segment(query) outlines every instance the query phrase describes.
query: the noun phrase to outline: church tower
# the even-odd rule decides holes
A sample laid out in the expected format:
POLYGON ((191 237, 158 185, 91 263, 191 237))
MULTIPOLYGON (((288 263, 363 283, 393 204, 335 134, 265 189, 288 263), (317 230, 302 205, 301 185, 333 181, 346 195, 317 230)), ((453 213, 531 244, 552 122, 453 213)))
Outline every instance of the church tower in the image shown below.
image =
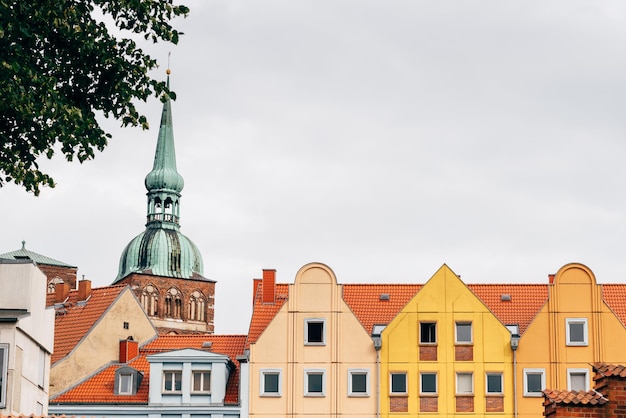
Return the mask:
MULTIPOLYGON (((147 221, 144 231, 131 240, 120 256, 119 272, 114 284, 129 284, 155 326, 161 334, 174 333, 212 333, 214 329, 214 298, 215 282, 203 277, 203 262, 200 252, 193 242, 180 232, 180 200, 184 182, 176 167, 176 162, 172 119, 171 100, 165 96, 153 167, 144 180, 147 191, 147 221)), ((169 88, 169 70, 167 84, 169 88)))

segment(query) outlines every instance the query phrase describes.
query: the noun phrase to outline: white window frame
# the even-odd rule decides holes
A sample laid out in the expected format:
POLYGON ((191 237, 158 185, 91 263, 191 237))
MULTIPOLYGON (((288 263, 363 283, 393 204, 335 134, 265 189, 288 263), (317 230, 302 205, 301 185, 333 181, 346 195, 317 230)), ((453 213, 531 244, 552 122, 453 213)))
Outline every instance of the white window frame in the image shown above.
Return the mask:
POLYGON ((473 322, 471 321, 455 321, 455 344, 460 345, 472 345, 473 343, 473 322), (468 341, 459 341, 458 336, 458 326, 460 325, 469 325, 470 327, 470 340, 468 341))
POLYGON ((437 345, 437 321, 420 321, 419 326, 420 327, 419 332, 419 344, 422 345, 437 345), (432 342, 425 342, 422 340, 424 340, 422 332, 422 325, 424 324, 430 324, 434 325, 434 341, 432 342))
POLYGON ((311 346, 322 346, 326 345, 326 338, 325 340, 326 332, 326 318, 306 318, 304 321, 304 344, 311 346), (309 334, 308 329, 310 323, 322 323, 322 332, 321 341, 309 341, 308 338, 309 334))
POLYGON ((211 370, 192 370, 191 375, 191 393, 198 394, 211 394, 211 374, 212 376, 211 370), (194 390, 195 382, 195 377, 197 374, 201 375, 201 390, 194 390), (208 382, 206 382, 205 378, 205 374, 208 374, 208 382), (208 388, 205 387, 208 385, 208 388))
POLYGON ((389 375, 389 391, 391 396, 406 395, 408 394, 408 376, 406 371, 391 371, 389 375), (405 384, 405 391, 403 392, 394 392, 393 389, 393 376, 396 375, 402 375, 404 376, 405 384))
POLYGON ((119 373, 118 378, 118 395, 133 395, 134 373, 130 372, 122 372, 124 373, 119 373), (127 384, 128 382, 128 390, 123 390, 125 385, 123 383, 125 379, 128 379, 127 384))
POLYGON ((567 371, 567 384, 568 390, 575 390, 573 389, 572 388, 572 384, 571 380, 572 374, 584 374, 585 376, 585 387, 582 389, 585 391, 589 391, 589 370, 584 368, 568 368, 567 371))
POLYGON ((587 318, 566 318, 566 346, 588 346, 588 322, 587 318), (570 325, 574 324, 583 324, 583 341, 571 341, 570 329, 570 325))
POLYGON ((541 392, 545 389, 546 383, 546 373, 544 368, 523 368, 523 388, 525 397, 539 397, 543 396, 541 392), (537 392, 528 392, 528 382, 527 380, 528 374, 541 374, 541 389, 537 392))
POLYGON ((456 395, 467 396, 474 395, 474 373, 465 371, 466 372, 456 372, 456 395), (471 380, 471 388, 470 392, 461 392, 459 389, 459 377, 461 376, 469 376, 471 380))
POLYGON ((370 384, 369 369, 348 369, 348 396, 357 397, 368 397, 370 390, 370 384), (353 392, 353 377, 356 375, 365 375, 365 392, 353 392))
POLYGON ((9 344, 3 342, 0 346, 0 408, 5 408, 7 403, 6 400, 7 393, 8 375, 8 358, 9 344))
POLYGON ((182 391, 182 370, 164 370, 162 376, 163 376, 162 393, 165 394, 180 394, 182 391), (175 384, 177 380, 174 378, 175 374, 180 374, 181 390, 176 390, 175 384), (166 389, 166 383, 168 374, 170 376, 172 385, 172 389, 170 390, 166 389))
POLYGON ((326 397, 325 390, 326 390, 325 375, 326 371, 323 369, 305 369, 304 374, 304 396, 309 397, 326 397), (309 375, 321 375, 322 382, 322 388, 321 392, 309 392, 309 375))
POLYGON ((282 397, 282 369, 260 369, 260 396, 267 397, 282 397), (266 391, 265 376, 268 375, 278 375, 278 392, 270 392, 266 391))
POLYGON ((419 373, 420 379, 419 383, 420 385, 420 395, 429 396, 434 396, 438 395, 438 374, 437 372, 429 371, 425 371, 419 373), (423 376, 425 375, 434 375, 435 377, 435 391, 431 392, 425 392, 423 389, 423 376))
POLYGON ((485 377, 485 391, 486 395, 490 396, 495 395, 503 395, 504 393, 504 385, 503 372, 486 372, 485 377), (489 391, 488 382, 489 376, 499 376, 500 380, 500 391, 498 392, 491 392, 489 391))

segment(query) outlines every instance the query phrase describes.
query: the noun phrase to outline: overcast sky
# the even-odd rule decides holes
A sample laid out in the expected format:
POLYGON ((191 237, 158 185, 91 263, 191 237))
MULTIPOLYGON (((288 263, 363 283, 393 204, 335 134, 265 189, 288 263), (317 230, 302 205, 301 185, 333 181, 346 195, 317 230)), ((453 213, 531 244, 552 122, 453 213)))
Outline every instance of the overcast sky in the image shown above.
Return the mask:
MULTIPOLYGON (((324 262, 334 270, 340 283, 423 283, 445 262, 468 283, 547 283, 547 276, 571 261, 590 266, 600 283, 626 282, 626 164, 626 3, 622 1, 414 1, 286 1, 191 0, 189 18, 175 21, 184 34, 178 46, 149 47, 163 67, 155 75, 165 78, 167 52, 171 50, 171 85, 178 95, 173 111, 178 169, 186 181, 181 200, 181 231, 196 243, 203 255, 206 277, 216 280, 216 333, 246 333, 250 317, 252 281, 265 268, 276 268, 279 282, 292 283, 298 268, 311 261, 324 262)), ((116 277, 120 254, 127 243, 144 229, 146 206, 144 178, 152 167, 161 107, 157 98, 141 108, 148 115, 152 130, 122 129, 114 122, 104 123, 113 137, 105 151, 83 165, 58 159, 41 163, 59 184, 35 197, 12 185, 0 189, 3 212, 2 252, 17 250, 24 238, 29 249, 80 267, 79 272, 98 286, 109 285, 116 277)))

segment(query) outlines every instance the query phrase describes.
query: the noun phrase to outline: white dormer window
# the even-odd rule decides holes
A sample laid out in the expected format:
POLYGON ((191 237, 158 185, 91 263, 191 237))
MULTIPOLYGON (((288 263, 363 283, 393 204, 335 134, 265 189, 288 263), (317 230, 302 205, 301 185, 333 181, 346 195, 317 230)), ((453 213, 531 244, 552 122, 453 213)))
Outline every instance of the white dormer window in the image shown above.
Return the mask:
POLYGON ((182 371, 163 371, 163 393, 180 393, 182 389, 182 371))
POLYGON ((195 393, 210 393, 210 389, 211 373, 210 371, 192 371, 192 391, 195 393))
POLYGON ((129 366, 122 366, 115 371, 114 392, 115 395, 132 396, 136 394, 143 377, 143 373, 129 366))

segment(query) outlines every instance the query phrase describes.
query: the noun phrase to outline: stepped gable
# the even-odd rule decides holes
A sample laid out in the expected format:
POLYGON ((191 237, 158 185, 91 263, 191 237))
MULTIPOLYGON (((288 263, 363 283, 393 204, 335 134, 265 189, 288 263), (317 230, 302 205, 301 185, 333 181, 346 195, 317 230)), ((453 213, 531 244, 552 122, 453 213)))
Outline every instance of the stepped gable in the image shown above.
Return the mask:
POLYGON ((412 284, 344 284, 342 287, 344 300, 369 334, 371 334, 374 324, 388 324, 398 313, 421 289, 422 285, 412 284), (388 295, 388 297, 381 295, 388 295))
POLYGON ((519 334, 522 335, 526 329, 548 300, 548 286, 543 284, 467 284, 467 286, 490 310, 503 324, 519 324, 519 334))
POLYGON ((126 363, 115 362, 51 400, 51 403, 70 404, 148 404, 149 396, 150 366, 146 357, 153 354, 188 348, 209 351, 214 353, 227 355, 236 367, 235 371, 230 374, 226 389, 225 404, 232 405, 239 405, 239 390, 240 368, 237 356, 243 355, 246 335, 163 335, 146 344, 139 349, 139 355, 126 363), (143 378, 137 391, 136 395, 114 395, 114 387, 115 371, 121 366, 129 366, 143 373, 143 378), (210 350, 202 346, 206 342, 212 342, 210 350))
POLYGON ((91 290, 91 296, 85 301, 78 300, 79 290, 70 291, 66 300, 62 303, 54 305, 56 313, 55 325, 54 351, 51 358, 51 365, 65 357, 78 344, 81 339, 87 335, 89 331, 108 309, 112 305, 114 301, 127 286, 125 285, 118 285, 106 287, 96 288, 91 290))

